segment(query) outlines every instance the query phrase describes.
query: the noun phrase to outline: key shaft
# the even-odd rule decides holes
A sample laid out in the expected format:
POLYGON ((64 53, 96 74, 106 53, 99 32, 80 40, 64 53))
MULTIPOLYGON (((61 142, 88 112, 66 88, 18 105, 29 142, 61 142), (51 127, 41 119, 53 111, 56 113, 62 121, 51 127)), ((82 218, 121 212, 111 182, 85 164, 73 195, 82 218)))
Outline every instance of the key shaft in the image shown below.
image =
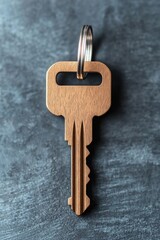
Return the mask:
POLYGON ((68 201, 68 204, 71 205, 72 210, 78 215, 82 214, 87 208, 90 204, 90 200, 86 192, 86 186, 89 181, 89 177, 88 176, 90 171, 89 168, 86 163, 86 159, 89 154, 89 152, 86 146, 85 135, 84 129, 84 125, 83 121, 81 122, 74 122, 73 125, 71 147, 71 196, 68 201))

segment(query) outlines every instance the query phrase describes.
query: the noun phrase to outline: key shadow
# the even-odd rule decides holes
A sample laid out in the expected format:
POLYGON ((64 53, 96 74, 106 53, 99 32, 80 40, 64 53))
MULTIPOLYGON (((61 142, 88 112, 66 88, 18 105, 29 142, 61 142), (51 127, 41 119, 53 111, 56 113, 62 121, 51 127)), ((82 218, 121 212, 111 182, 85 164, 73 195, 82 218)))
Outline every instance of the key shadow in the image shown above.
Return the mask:
MULTIPOLYGON (((87 194, 90 199, 90 206, 85 212, 83 215, 84 217, 94 211, 97 211, 98 205, 98 200, 96 196, 95 189, 96 188, 98 187, 96 183, 98 177, 96 171, 96 166, 94 160, 96 158, 98 158, 96 153, 97 153, 98 148, 103 144, 102 133, 104 131, 103 127, 104 123, 109 118, 109 121, 116 117, 117 117, 122 114, 122 110, 123 88, 123 75, 121 71, 117 68, 113 66, 109 65, 103 60, 104 63, 108 66, 111 71, 111 78, 112 82, 111 93, 111 106, 108 112, 102 116, 100 117, 94 117, 93 120, 93 140, 91 144, 88 147, 90 154, 87 159, 87 164, 90 169, 90 180, 87 186, 87 194)), ((94 60, 97 51, 99 48, 102 42, 103 37, 103 33, 102 36, 98 38, 94 45, 94 50, 95 50, 93 58, 94 60)), ((107 144, 106 147, 107 149, 107 144)))

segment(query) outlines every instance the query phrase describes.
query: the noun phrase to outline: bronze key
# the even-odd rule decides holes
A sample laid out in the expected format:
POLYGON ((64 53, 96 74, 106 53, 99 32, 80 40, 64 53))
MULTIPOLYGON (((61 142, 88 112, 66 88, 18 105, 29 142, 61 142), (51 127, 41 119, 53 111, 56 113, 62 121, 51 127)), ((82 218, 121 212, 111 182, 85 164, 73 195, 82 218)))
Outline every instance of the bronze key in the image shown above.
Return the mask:
POLYGON ((46 85, 47 92, 46 101, 47 107, 49 111, 58 116, 62 115, 65 119, 65 139, 71 147, 71 196, 68 200, 68 203, 77 215, 81 215, 87 208, 90 204, 90 200, 86 193, 86 186, 89 180, 88 176, 90 171, 86 163, 86 159, 89 154, 87 147, 92 141, 92 120, 94 116, 99 116, 107 112, 110 107, 111 103, 111 74, 109 68, 101 62, 85 62, 84 67, 84 72, 96 72, 101 74, 102 78, 102 83, 97 86, 63 86, 58 85, 56 81, 56 77, 59 72, 77 72, 77 62, 57 62, 48 69, 46 80, 47 78, 47 87, 46 85))

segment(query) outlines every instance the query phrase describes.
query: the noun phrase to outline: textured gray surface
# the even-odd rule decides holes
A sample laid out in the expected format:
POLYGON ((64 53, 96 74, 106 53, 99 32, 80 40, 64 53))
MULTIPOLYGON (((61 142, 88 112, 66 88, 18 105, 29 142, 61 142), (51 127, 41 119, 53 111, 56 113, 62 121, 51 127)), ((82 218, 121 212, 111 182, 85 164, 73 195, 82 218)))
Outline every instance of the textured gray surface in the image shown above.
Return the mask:
POLYGON ((160 24, 159 19, 160 1, 156 0, 147 1, 143 0, 127 1, 110 0, 106 1, 78 1, 53 0, 42 1, 0 0, 0 49, 1 123, 0 131, 1 135, 0 156, 0 240, 52 240, 90 239, 131 240, 160 240, 160 92, 160 73, 159 69, 160 57, 160 24), (113 77, 112 106, 108 114, 94 121, 94 143, 90 146, 91 154, 88 162, 92 171, 89 191, 92 201, 91 208, 81 217, 76 217, 67 204, 67 200, 70 195, 70 150, 64 139, 64 124, 63 119, 51 115, 45 107, 45 74, 48 67, 53 63, 60 60, 75 60, 76 56, 79 33, 81 26, 86 23, 92 25, 94 30, 95 59, 105 62, 111 69, 113 77))

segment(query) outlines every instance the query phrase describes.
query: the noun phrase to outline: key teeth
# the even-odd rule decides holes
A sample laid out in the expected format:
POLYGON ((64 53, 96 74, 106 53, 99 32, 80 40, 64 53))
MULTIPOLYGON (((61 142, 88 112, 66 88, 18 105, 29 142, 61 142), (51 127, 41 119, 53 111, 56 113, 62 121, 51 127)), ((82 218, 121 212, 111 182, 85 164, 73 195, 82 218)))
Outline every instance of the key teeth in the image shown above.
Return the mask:
POLYGON ((86 184, 90 181, 89 174, 90 174, 90 170, 88 166, 86 164, 86 184))
POLYGON ((90 169, 86 164, 86 172, 88 176, 90 173, 90 169))
POLYGON ((90 199, 86 194, 86 204, 85 209, 87 209, 90 205, 90 199))
MULTIPOLYGON (((90 169, 87 165, 86 163, 86 185, 90 180, 90 179, 88 175, 90 174, 90 169)), ((90 153, 87 147, 86 148, 86 159, 88 157, 90 153)))
POLYGON ((90 179, 87 175, 86 180, 86 185, 90 180, 90 179))
POLYGON ((87 147, 86 148, 86 159, 88 157, 90 153, 87 147))
MULTIPOLYGON (((90 170, 88 166, 87 165, 86 163, 86 185, 90 180, 91 179, 87 176, 90 174, 90 170)), ((86 148, 86 159, 88 157, 90 153, 87 147, 86 148)))

